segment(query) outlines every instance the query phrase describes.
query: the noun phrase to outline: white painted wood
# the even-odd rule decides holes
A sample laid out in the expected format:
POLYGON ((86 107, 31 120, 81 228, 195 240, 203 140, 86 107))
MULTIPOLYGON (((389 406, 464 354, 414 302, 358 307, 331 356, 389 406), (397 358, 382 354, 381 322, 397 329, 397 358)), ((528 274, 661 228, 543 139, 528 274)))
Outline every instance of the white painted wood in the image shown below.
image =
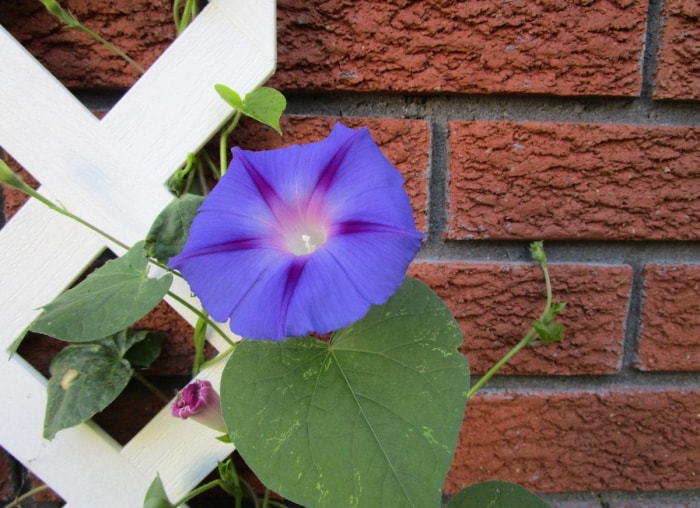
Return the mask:
MULTIPOLYGON (((54 197, 69 209, 129 244, 142 238, 156 215, 171 198, 163 184, 192 151, 196 151, 230 115, 230 109, 215 93, 213 85, 221 82, 245 95, 273 73, 275 62, 275 0, 211 0, 206 8, 113 109, 100 122, 0 27, 0 116, 0 145, 42 182, 42 192, 54 197)), ((148 485, 159 472, 172 501, 183 496, 214 468, 233 448, 214 440, 215 433, 193 422, 176 420, 166 407, 123 449, 91 423, 60 432, 51 443, 41 438, 45 400, 45 380, 18 356, 7 359, 6 349, 39 313, 36 309, 64 290, 107 245, 118 253, 120 248, 108 244, 100 237, 30 200, 0 232, 0 396, 4 400, 0 431, 0 445, 31 469, 67 501, 67 507, 140 507, 148 485)), ((217 385, 224 363, 201 374, 217 385)), ((172 290, 182 297, 190 298, 186 283, 178 282, 172 290)), ((185 308, 173 305, 190 323, 196 320, 185 308)), ((224 341, 212 339, 216 348, 223 349, 224 341)))

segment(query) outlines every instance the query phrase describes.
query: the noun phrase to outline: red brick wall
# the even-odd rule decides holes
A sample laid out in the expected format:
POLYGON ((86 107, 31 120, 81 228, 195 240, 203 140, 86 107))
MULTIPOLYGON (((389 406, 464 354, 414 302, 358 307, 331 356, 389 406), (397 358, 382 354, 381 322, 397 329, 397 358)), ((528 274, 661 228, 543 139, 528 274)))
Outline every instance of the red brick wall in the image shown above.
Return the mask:
MULTIPOLYGON (((569 303, 562 318, 567 327, 565 342, 523 351, 490 385, 470 401, 454 462, 444 488, 448 495, 475 481, 497 478, 515 481, 544 494, 555 507, 700 507, 700 101, 700 3, 686 0, 483 0, 278 0, 278 72, 269 83, 286 93, 290 106, 282 123, 284 138, 244 121, 235 141, 251 149, 321 139, 339 118, 351 126, 365 125, 405 177, 418 226, 428 235, 423 250, 409 272, 432 286, 454 313, 465 335, 462 349, 478 376, 520 339, 544 302, 541 274, 528 260, 527 247, 531 240, 545 239, 556 297, 569 303)), ((0 3, 0 21, 65 84, 96 110, 108 105, 137 78, 132 69, 78 32, 62 30, 35 0, 0 3)), ((63 5, 147 67, 174 39, 168 0, 64 0, 63 5)), ((165 385, 186 375, 191 357, 187 326, 161 311, 148 320, 169 334, 166 351, 153 373, 165 385)), ((101 417, 99 422, 125 441, 149 414, 126 418, 116 410, 101 417)), ((0 451, 0 496, 8 500, 21 486, 17 464, 0 451)), ((33 337, 21 352, 42 370, 56 347, 33 337)), ((126 394, 127 406, 151 407, 138 390, 126 394)), ((5 216, 21 205, 21 197, 5 191, 5 216)))

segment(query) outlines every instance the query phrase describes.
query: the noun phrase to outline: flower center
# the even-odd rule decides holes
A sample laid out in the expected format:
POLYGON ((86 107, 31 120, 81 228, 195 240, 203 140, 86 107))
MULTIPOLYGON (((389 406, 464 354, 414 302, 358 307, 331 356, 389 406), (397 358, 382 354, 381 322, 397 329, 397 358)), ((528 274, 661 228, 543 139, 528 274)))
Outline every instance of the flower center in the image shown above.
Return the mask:
POLYGON ((313 223, 302 223, 292 227, 285 233, 285 247, 291 253, 297 256, 301 256, 311 254, 325 243, 327 239, 327 231, 322 225, 313 223))

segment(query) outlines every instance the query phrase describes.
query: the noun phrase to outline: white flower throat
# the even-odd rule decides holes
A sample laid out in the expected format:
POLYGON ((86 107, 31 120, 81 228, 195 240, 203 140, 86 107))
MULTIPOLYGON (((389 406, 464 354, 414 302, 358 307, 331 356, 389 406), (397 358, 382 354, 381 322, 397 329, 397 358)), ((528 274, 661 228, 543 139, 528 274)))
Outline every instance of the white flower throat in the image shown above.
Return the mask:
POLYGON ((327 239, 327 230, 320 224, 308 223, 299 224, 287 231, 285 237, 285 245, 288 251, 297 256, 301 256, 311 254, 324 244, 327 239))

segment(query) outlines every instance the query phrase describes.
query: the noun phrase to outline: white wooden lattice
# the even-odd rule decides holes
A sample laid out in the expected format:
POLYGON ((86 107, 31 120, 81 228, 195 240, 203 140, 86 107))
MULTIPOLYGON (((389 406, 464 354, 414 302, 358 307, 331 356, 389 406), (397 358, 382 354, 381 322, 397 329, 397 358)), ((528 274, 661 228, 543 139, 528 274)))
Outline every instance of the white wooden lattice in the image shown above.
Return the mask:
MULTIPOLYGON (((0 26, 0 145, 41 182, 41 191, 129 245, 143 238, 155 216, 172 199, 163 184, 185 159, 188 152, 196 151, 230 115, 230 109, 216 94, 213 84, 224 83, 244 95, 266 80, 275 69, 275 0, 211 0, 197 18, 100 122, 0 26)), ((8 357, 7 348, 38 315, 37 309, 63 291, 106 246, 120 254, 119 248, 31 199, 0 232, 0 395, 2 411, 0 418, 0 445, 41 478, 72 507, 140 507, 150 482, 160 473, 170 499, 178 499, 203 479, 233 448, 215 440, 216 433, 197 424, 173 418, 166 407, 123 448, 92 422, 59 432, 53 441, 42 440, 46 380, 19 356, 8 357)), ((222 365, 201 375, 217 384, 222 365)), ((172 289, 181 296, 189 299, 189 290, 183 282, 172 289)), ((196 320, 187 310, 172 304, 191 324, 196 320)), ((212 337, 213 345, 220 350, 225 346, 212 337)))

